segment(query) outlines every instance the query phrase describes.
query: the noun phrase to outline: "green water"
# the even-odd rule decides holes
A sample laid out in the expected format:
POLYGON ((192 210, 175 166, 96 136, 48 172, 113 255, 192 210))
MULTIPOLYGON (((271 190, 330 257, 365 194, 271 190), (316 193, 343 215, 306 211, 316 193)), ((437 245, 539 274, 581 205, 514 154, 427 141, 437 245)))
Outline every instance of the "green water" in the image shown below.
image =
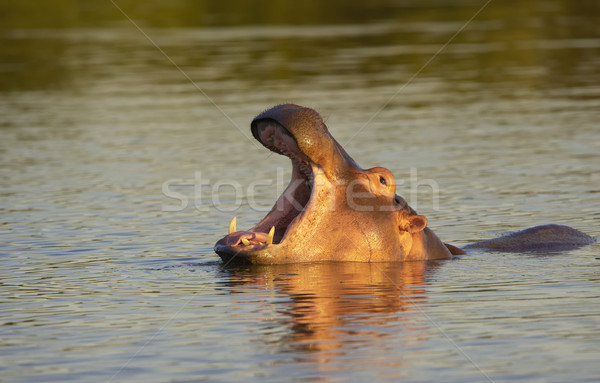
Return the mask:
POLYGON ((455 261, 398 265, 326 264, 224 269, 212 248, 235 214, 240 228, 249 228, 266 214, 290 175, 290 160, 270 153, 251 138, 248 122, 262 110, 285 101, 319 109, 335 136, 362 167, 385 166, 396 175, 399 193, 428 218, 429 226, 446 242, 460 245, 543 223, 564 223, 594 236, 600 236, 600 6, 593 1, 529 1, 325 2, 57 1, 0 3, 0 207, 2 214, 0 249, 0 381, 15 382, 296 381, 595 382, 600 374, 600 245, 552 254, 474 253, 455 261))

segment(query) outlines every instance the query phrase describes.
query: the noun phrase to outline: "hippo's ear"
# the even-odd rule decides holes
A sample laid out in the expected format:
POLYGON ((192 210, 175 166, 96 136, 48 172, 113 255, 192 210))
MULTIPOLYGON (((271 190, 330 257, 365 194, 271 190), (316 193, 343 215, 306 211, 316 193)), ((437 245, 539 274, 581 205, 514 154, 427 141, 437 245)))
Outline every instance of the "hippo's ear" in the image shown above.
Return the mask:
POLYGON ((407 217, 408 220, 407 231, 412 234, 419 232, 425 229, 425 228, 427 224, 427 220, 425 216, 421 215, 411 215, 407 217))

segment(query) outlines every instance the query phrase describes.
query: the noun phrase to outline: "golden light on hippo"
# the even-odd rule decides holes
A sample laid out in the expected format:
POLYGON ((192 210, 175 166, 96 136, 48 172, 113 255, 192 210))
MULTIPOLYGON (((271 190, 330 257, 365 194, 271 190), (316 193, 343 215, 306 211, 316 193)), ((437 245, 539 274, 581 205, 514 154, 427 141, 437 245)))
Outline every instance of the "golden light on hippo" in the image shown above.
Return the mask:
MULTIPOLYGON (((246 231, 238 231, 236 216, 230 222, 228 234, 215 244, 215 251, 224 261, 263 264, 328 261, 388 262, 447 259, 465 252, 457 247, 443 243, 427 225, 427 217, 417 214, 397 192, 395 178, 388 169, 381 167, 362 169, 331 135, 321 117, 315 110, 292 104, 281 104, 261 113, 251 122, 251 130, 254 137, 271 151, 289 157, 292 164, 292 174, 290 182, 271 210, 258 224, 246 231)), ((533 228, 511 235, 466 246, 508 251, 523 251, 575 247, 593 243, 594 239, 572 228, 558 225, 546 225, 533 228)))

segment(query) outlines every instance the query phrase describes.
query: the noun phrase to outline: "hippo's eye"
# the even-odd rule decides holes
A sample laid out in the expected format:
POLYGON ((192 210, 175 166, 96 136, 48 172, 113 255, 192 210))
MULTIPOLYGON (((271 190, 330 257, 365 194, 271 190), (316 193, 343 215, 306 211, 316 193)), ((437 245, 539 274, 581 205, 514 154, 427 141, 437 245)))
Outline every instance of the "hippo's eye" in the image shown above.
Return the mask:
POLYGON ((385 178, 381 176, 380 176, 379 180, 382 185, 387 186, 387 182, 385 178))

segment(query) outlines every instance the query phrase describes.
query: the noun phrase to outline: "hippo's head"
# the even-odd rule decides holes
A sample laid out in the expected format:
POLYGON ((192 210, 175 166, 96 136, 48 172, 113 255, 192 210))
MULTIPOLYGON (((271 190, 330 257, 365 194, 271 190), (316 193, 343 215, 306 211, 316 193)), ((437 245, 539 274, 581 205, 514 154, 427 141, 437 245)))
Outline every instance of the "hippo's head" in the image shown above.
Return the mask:
MULTIPOLYGON (((230 261, 260 264, 269 264, 320 261, 398 261, 429 258, 422 251, 423 233, 428 231, 426 218, 410 208, 405 200, 395 194, 395 178, 389 170, 381 167, 362 170, 331 135, 321 117, 315 110, 291 104, 277 105, 257 116, 251 123, 252 135, 270 150, 290 158, 293 168, 291 181, 270 212, 254 227, 245 231, 237 231, 235 219, 231 223, 229 233, 215 244, 215 252, 226 262, 230 261)), ((432 258, 446 258, 451 254, 444 248, 443 254, 432 258)))

